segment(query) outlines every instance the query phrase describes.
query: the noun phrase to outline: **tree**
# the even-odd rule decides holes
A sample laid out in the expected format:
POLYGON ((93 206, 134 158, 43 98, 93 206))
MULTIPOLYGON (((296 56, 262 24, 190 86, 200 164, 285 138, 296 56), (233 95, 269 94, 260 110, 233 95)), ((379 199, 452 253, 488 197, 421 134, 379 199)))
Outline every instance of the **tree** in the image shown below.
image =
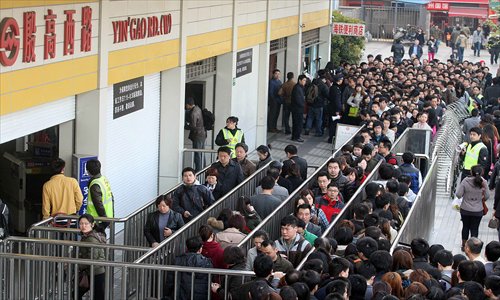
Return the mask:
MULTIPOLYGON (((363 50, 365 46, 365 38, 363 37, 346 36, 332 35, 331 50, 331 60, 334 65, 338 66, 343 61, 347 62, 351 64, 357 64, 360 62, 363 50)), ((333 22, 350 23, 358 23, 356 24, 364 23, 363 21, 355 18, 351 18, 343 15, 340 11, 333 11, 333 22)))

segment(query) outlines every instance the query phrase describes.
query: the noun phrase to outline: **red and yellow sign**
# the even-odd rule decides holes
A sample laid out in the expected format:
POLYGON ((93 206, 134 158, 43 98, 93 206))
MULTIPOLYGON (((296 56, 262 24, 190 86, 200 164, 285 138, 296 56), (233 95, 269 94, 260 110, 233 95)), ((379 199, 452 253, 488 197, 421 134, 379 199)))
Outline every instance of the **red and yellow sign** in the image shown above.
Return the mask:
POLYGON ((427 4, 427 10, 432 11, 449 11, 449 3, 441 2, 431 2, 427 4))
POLYGON ((354 36, 363 37, 365 33, 365 25, 363 24, 341 23, 333 23, 332 26, 332 34, 337 35, 350 36, 354 36))

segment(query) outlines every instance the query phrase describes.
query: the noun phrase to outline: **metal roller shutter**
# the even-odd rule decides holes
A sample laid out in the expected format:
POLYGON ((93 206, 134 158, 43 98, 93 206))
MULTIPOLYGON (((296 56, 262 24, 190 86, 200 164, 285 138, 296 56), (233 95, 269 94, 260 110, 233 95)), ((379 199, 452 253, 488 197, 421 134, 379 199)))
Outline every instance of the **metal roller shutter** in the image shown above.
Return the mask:
MULTIPOLYGON (((115 199, 115 217, 123 217, 129 214, 157 196, 158 191, 159 145, 160 91, 160 73, 144 76, 144 108, 119 118, 113 119, 113 109, 108 109, 106 117, 106 133, 107 139, 105 149, 103 174, 109 178, 115 199)), ((108 105, 113 105, 113 88, 109 87, 108 105)))
POLYGON ((22 137, 38 131, 75 119, 75 96, 71 96, 66 98, 16 112, 9 114, 0 117, 0 143, 2 143, 22 137))

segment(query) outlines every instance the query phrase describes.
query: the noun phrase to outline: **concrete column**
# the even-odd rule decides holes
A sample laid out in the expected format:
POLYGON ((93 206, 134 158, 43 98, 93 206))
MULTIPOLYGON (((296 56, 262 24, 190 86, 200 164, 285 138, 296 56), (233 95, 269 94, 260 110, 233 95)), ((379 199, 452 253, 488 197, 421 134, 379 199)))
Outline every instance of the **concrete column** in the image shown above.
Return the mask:
POLYGON ((65 173, 69 175, 72 174, 72 166, 71 162, 72 160, 72 156, 74 152, 74 145, 73 141, 74 137, 74 121, 69 121, 59 125, 59 157, 66 161, 65 173))
POLYGON ((319 51, 318 55, 323 59, 321 59, 319 69, 323 69, 330 60, 331 50, 331 26, 329 25, 320 28, 320 35, 319 40, 325 42, 320 44, 319 45, 319 51))
POLYGON ((235 73, 235 51, 217 56, 217 66, 215 90, 215 109, 214 114, 216 118, 214 128, 216 135, 219 130, 225 126, 226 118, 232 115, 242 118, 241 114, 238 116, 239 112, 233 109, 232 101, 233 95, 232 96, 233 85, 235 81, 234 75, 235 73))
MULTIPOLYGON (((101 94, 100 90, 96 90, 81 94, 76 96, 76 109, 75 132, 75 154, 91 154, 99 156, 100 150, 100 139, 103 134, 102 127, 105 122, 104 118, 100 118, 101 112, 100 102, 105 102, 104 100, 100 101, 101 94)), ((104 104, 102 109, 105 109, 104 104)))
POLYGON ((186 65, 161 72, 161 84, 160 125, 159 177, 159 192, 163 193, 175 185, 180 181, 182 168, 182 158, 184 135, 184 108, 186 65), (182 130, 173 130, 178 127, 182 130))
POLYGON ((287 37, 287 41, 286 62, 286 68, 287 72, 293 72, 295 76, 295 80, 296 80, 301 70, 301 50, 302 52, 301 45, 301 37, 300 39, 298 34, 287 37))
POLYGON ((255 145, 267 144, 267 126, 268 102, 269 64, 269 42, 259 45, 259 56, 258 67, 260 75, 258 79, 257 120, 256 125, 256 138, 255 145))

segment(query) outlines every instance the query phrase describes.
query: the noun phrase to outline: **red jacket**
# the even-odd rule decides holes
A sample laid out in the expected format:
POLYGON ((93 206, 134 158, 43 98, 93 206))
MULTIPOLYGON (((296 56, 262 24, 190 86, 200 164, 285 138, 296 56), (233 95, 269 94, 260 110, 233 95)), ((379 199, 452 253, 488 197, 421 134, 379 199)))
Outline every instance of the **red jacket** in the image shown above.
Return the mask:
POLYGON ((214 268, 220 268, 225 269, 227 266, 224 264, 223 259, 223 253, 224 251, 220 245, 220 244, 215 241, 212 241, 208 242, 208 241, 203 243, 202 254, 204 256, 211 259, 214 268))
POLYGON ((332 222, 333 218, 338 214, 339 214, 344 206, 344 204, 340 195, 339 195, 337 199, 332 200, 327 196, 329 195, 323 195, 325 196, 321 197, 316 206, 317 208, 321 208, 324 212, 329 222, 332 222))

